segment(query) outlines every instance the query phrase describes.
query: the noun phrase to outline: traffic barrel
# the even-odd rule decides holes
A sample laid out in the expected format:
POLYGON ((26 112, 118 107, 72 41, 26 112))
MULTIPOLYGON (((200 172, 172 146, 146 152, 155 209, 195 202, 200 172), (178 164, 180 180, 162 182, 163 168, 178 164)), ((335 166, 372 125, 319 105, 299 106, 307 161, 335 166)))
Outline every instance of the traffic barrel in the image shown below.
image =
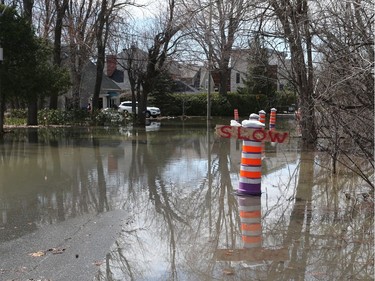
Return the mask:
POLYGON ((234 109, 234 120, 239 121, 239 118, 238 109, 234 109))
MULTIPOLYGON (((261 180, 262 172, 261 174, 262 166, 262 142, 253 140, 243 140, 241 156, 240 175, 239 182, 239 186, 237 190, 237 194, 249 195, 253 195, 257 196, 261 195, 261 180)), ((242 126, 247 128, 256 129, 260 129, 264 127, 264 124, 259 121, 259 115, 253 113, 250 115, 249 120, 242 120, 242 126)))
POLYGON ((272 107, 270 115, 269 128, 270 130, 274 130, 275 129, 276 121, 276 113, 277 109, 273 108, 272 107))
POLYGON ((266 123, 266 112, 264 110, 260 110, 259 113, 259 121, 264 124, 266 123))

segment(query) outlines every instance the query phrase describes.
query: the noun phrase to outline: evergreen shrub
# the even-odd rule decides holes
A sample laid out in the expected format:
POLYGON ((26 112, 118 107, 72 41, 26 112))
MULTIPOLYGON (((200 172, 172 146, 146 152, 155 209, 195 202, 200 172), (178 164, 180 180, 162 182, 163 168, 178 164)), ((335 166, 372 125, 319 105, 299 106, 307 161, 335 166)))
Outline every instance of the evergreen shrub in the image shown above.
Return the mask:
MULTIPOLYGON (((211 94, 211 116, 233 116, 234 112, 234 109, 238 109, 239 115, 242 116, 247 116, 252 113, 257 113, 261 110, 269 111, 271 107, 267 103, 267 97, 264 95, 247 95, 236 93, 229 93, 224 96, 216 92, 211 94)), ((161 109, 163 116, 178 116, 182 115, 193 116, 205 116, 207 113, 207 93, 189 94, 183 94, 180 93, 176 94, 170 94, 161 102, 159 99, 155 101, 155 105, 161 109)))

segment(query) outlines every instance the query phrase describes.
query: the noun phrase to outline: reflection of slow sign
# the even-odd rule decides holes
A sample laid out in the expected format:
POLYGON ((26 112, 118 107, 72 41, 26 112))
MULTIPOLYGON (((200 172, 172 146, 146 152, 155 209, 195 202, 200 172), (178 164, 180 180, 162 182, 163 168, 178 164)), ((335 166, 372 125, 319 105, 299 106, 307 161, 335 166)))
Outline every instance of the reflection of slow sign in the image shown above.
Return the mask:
POLYGON ((244 140, 250 140, 270 142, 285 143, 288 139, 288 132, 279 132, 274 130, 254 129, 243 127, 238 126, 220 125, 216 125, 216 133, 220 136, 226 138, 232 138, 244 140))

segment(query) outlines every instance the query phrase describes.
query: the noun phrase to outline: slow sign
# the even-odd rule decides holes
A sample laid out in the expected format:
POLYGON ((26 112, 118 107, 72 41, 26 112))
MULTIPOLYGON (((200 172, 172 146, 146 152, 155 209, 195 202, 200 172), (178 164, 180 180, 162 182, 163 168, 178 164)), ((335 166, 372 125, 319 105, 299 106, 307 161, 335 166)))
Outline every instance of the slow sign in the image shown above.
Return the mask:
POLYGON ((250 140, 270 142, 283 143, 288 140, 288 132, 278 132, 274 130, 254 129, 238 126, 220 125, 216 125, 215 129, 217 134, 222 137, 227 138, 234 138, 244 140, 250 140))

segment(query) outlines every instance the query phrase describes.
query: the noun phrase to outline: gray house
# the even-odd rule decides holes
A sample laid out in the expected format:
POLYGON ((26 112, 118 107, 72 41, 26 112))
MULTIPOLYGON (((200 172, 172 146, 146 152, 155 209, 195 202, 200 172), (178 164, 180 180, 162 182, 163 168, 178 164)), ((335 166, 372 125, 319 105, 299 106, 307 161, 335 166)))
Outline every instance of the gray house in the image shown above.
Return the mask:
MULTIPOLYGON (((82 79, 80 87, 80 106, 85 108, 92 98, 94 92, 96 76, 96 66, 93 62, 88 62, 85 66, 82 75, 82 79)), ((110 108, 116 106, 120 103, 120 98, 121 88, 114 82, 104 74, 103 75, 100 94, 99 97, 99 108, 110 108)))
MULTIPOLYGON (((79 90, 79 108, 87 108, 88 104, 91 103, 94 91, 96 78, 96 66, 93 62, 88 62, 84 67, 82 71, 82 75, 79 90)), ((99 108, 109 108, 119 104, 120 98, 121 88, 104 74, 102 80, 101 86, 101 90, 99 96, 99 108)), ((71 89, 69 92, 59 97, 58 108, 68 108, 72 105, 73 94, 71 89)))

